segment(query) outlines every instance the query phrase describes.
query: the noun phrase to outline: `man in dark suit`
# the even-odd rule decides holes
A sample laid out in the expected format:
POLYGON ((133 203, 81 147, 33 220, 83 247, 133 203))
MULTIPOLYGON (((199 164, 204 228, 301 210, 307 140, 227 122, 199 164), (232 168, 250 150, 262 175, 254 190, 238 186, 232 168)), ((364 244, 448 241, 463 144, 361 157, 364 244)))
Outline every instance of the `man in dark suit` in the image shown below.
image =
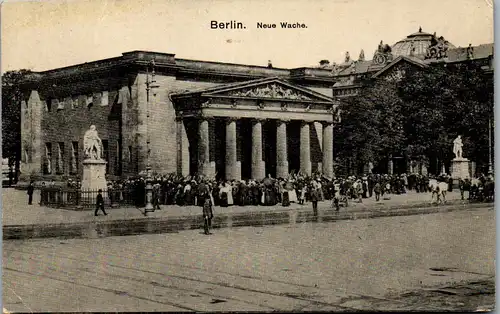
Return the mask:
POLYGON ((28 204, 31 205, 32 205, 34 189, 34 183, 35 182, 31 181, 27 189, 28 199, 28 204))
POLYGON ((318 188, 315 182, 313 181, 310 186, 310 195, 313 209, 313 213, 316 218, 318 215, 318 209, 317 209, 319 197, 318 188))
POLYGON ((368 177, 368 181, 367 179, 368 185, 368 190, 369 194, 368 194, 370 198, 372 197, 373 193, 374 183, 374 179, 372 174, 371 173, 368 177))
POLYGON ((211 221, 213 217, 212 202, 210 195, 210 191, 208 187, 208 185, 203 185, 198 194, 199 202, 203 204, 202 209, 203 207, 204 229, 204 233, 207 235, 211 234, 210 231, 211 225, 211 221))
POLYGON ((96 198, 96 203, 95 216, 98 216, 98 211, 101 210, 103 211, 104 215, 107 215, 104 208, 104 200, 102 194, 102 189, 99 189, 98 191, 97 200, 96 198))
POLYGON ((464 200, 465 182, 462 178, 461 179, 460 177, 458 184, 461 196, 461 200, 464 200))

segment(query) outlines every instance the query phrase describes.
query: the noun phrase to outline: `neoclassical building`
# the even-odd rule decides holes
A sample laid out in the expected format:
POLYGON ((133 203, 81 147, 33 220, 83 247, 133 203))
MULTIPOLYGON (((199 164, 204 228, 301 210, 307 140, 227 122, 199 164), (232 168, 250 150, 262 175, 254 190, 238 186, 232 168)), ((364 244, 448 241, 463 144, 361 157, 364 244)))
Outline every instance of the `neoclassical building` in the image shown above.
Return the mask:
POLYGON ((338 118, 336 108, 341 98, 355 95, 366 78, 396 79, 407 66, 424 68, 438 62, 460 62, 471 59, 484 63, 487 71, 492 71, 492 44, 458 49, 443 38, 420 31, 390 46, 381 43, 370 60, 365 60, 363 51, 357 61, 347 55, 344 63, 331 65, 323 60, 319 66, 288 69, 276 68, 271 65, 258 66, 180 59, 173 54, 142 51, 127 52, 118 57, 35 73, 22 84, 25 99, 21 102, 22 140, 21 175, 40 174, 46 178, 75 177, 82 175, 83 135, 90 125, 95 125, 102 140, 108 176, 112 178, 133 176, 145 170, 148 162, 155 173, 202 174, 211 177, 231 179, 274 177, 286 177, 290 172, 319 173, 333 177, 335 153, 333 127, 338 118))

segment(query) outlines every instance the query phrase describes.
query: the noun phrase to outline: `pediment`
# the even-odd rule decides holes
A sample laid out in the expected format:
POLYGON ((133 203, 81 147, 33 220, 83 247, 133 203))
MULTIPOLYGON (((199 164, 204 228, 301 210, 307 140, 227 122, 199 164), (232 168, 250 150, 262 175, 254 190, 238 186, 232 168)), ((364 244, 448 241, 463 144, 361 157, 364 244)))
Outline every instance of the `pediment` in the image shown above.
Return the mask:
POLYGON ((374 74, 372 78, 381 78, 390 81, 397 81, 403 78, 407 70, 411 68, 424 68, 428 66, 422 61, 416 58, 412 58, 400 56, 383 68, 374 74))
POLYGON ((297 101, 314 102, 330 102, 333 100, 329 97, 306 88, 300 87, 289 83, 279 79, 266 79, 260 80, 250 81, 245 84, 239 84, 235 86, 226 85, 216 89, 202 93, 203 96, 212 97, 226 97, 260 99, 271 99, 297 101))

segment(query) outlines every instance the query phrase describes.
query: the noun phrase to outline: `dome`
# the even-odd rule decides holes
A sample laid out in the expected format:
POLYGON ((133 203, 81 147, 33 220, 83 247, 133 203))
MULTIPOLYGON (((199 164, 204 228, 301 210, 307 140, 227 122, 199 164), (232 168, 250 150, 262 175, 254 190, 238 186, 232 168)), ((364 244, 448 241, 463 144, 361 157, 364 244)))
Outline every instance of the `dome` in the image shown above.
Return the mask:
MULTIPOLYGON (((419 56, 424 56, 429 46, 438 39, 435 34, 423 33, 421 27, 418 32, 409 35, 405 38, 399 41, 392 46, 392 53, 395 57, 400 56, 410 56, 411 54, 412 46, 414 49, 414 55, 419 56)), ((454 48, 456 47, 444 39, 449 49, 450 48, 454 48)))

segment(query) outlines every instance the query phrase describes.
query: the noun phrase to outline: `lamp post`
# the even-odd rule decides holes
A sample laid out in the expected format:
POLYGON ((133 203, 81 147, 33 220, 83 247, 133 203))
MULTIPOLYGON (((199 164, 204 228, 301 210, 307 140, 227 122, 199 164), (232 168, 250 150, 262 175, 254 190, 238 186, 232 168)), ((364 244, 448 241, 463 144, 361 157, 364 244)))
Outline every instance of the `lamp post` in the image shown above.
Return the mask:
POLYGON ((150 162, 150 136, 149 132, 150 102, 150 91, 155 88, 157 88, 160 86, 153 84, 156 83, 155 78, 155 63, 154 58, 146 67, 146 81, 147 111, 146 128, 147 150, 146 176, 146 188, 145 186, 146 194, 146 205, 144 213, 146 217, 148 212, 154 212, 154 208, 152 204, 152 197, 153 199, 152 190, 152 176, 150 162), (151 78, 150 80, 149 66, 151 66, 151 78))

